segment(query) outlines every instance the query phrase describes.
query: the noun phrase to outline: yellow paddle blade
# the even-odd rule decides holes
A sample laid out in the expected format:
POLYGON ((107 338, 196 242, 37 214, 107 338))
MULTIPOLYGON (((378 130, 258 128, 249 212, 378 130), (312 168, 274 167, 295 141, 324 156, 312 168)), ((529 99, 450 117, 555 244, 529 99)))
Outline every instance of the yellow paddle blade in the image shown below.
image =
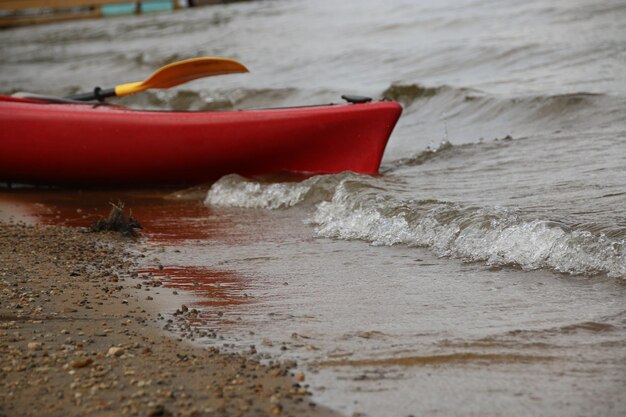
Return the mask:
POLYGON ((115 96, 123 96, 136 93, 155 88, 160 89, 169 88, 203 77, 235 73, 249 72, 247 68, 242 64, 229 58, 209 57, 189 59, 172 63, 160 68, 144 81, 122 84, 115 87, 115 96))

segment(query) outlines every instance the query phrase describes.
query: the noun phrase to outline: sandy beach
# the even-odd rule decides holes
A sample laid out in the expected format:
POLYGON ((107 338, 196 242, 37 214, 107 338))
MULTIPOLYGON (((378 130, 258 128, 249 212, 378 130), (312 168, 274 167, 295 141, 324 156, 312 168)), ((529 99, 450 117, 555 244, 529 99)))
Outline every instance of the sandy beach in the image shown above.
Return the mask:
MULTIPOLYGON (((161 330, 163 323, 149 305, 160 285, 133 271, 133 261, 126 256, 125 247, 142 243, 110 233, 86 233, 84 229, 0 223, 0 416, 260 416, 271 415, 324 416, 333 414, 316 405, 306 385, 305 375, 292 369, 296 364, 272 362, 262 365, 252 346, 249 353, 222 353, 214 348, 203 349, 168 336, 161 330)), ((179 316, 182 321, 194 312, 189 309, 179 316)))

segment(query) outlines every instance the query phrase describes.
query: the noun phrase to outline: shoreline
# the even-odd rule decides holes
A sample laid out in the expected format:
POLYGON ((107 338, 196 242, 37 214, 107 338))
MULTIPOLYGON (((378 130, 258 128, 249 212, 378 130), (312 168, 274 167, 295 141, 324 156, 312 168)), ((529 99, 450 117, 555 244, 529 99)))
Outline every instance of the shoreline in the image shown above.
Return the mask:
POLYGON ((124 257, 128 240, 113 234, 87 233, 75 228, 7 223, 5 219, 0 225, 0 410, 2 416, 155 416, 330 416, 338 414, 315 404, 301 374, 295 375, 293 364, 272 362, 264 366, 252 348, 249 353, 224 353, 214 348, 201 348, 168 336, 160 327, 156 309, 148 304, 152 289, 139 283, 143 277, 133 270, 133 261, 124 257))

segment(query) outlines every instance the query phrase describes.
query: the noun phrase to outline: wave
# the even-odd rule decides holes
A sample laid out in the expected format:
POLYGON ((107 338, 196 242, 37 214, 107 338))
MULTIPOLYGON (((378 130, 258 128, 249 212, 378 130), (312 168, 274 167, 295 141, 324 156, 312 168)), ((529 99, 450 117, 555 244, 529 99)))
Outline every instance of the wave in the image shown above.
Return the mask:
POLYGON ((235 174, 225 176, 212 185, 206 196, 204 203, 209 206, 249 208, 272 209, 288 208, 303 203, 314 204, 331 198, 339 181, 348 178, 357 177, 357 174, 346 173, 338 175, 315 176, 301 182, 287 183, 262 183, 250 180, 235 174))
POLYGON ((400 102, 406 106, 410 106, 417 101, 428 99, 439 96, 445 96, 452 98, 460 99, 467 102, 478 102, 485 103, 491 101, 502 101, 511 104, 544 104, 555 107, 560 111, 564 108, 573 108, 583 105, 592 105, 595 99, 609 98, 610 96, 603 94, 584 92, 578 92, 549 95, 537 95, 506 97, 494 96, 477 89, 461 87, 454 87, 446 85, 430 87, 419 84, 393 84, 381 93, 384 98, 400 102))
POLYGON ((164 110, 187 111, 212 111, 227 110, 232 108, 232 103, 226 99, 210 97, 203 93, 184 89, 186 90, 156 90, 146 91, 141 94, 127 96, 117 99, 115 104, 138 109, 164 110))
POLYGON ((562 129, 614 126, 622 127, 623 109, 626 105, 626 99, 623 97, 584 92, 548 95, 498 96, 489 94, 476 89, 450 86, 426 86, 419 84, 393 84, 382 93, 382 97, 400 102, 405 106, 405 117, 411 117, 417 120, 447 120, 456 125, 465 126, 473 130, 500 131, 502 127, 524 131, 540 131, 562 129))
POLYGON ((226 91, 196 91, 188 89, 168 90, 159 90, 145 91, 140 95, 126 96, 117 100, 116 104, 129 107, 147 109, 185 111, 225 111, 238 109, 283 106, 285 102, 298 94, 298 89, 282 88, 280 89, 237 89, 226 91))
POLYGON ((402 245, 429 248, 442 257, 453 257, 472 262, 479 261, 489 265, 518 267, 525 270, 544 269, 575 275, 603 275, 626 278, 626 239, 614 239, 603 233, 568 225, 554 220, 528 217, 514 209, 499 207, 480 207, 435 200, 400 199, 398 191, 392 192, 393 184, 383 184, 382 180, 349 173, 338 175, 313 177, 303 182, 265 184, 233 176, 225 177, 213 185, 206 198, 205 204, 232 207, 274 209, 291 207, 305 202, 315 207, 309 222, 315 227, 316 236, 347 240, 362 240, 378 246, 402 245))
POLYGON ((560 223, 543 219, 526 220, 513 210, 502 208, 464 207, 454 203, 422 201, 400 202, 392 198, 370 201, 367 205, 340 187, 330 202, 321 203, 314 214, 313 223, 317 225, 316 233, 320 236, 344 239, 361 239, 376 245, 403 245, 429 247, 441 256, 453 256, 469 261, 485 261, 488 265, 517 266, 527 270, 544 268, 563 273, 592 275, 601 274, 617 277, 626 277, 626 241, 615 241, 602 234, 596 234, 583 230, 574 230, 560 223))
MULTIPOLYGON (((621 128, 626 98, 581 92, 577 93, 545 96, 503 97, 493 96, 474 89, 445 86, 428 87, 417 84, 395 84, 386 89, 379 97, 400 102, 406 108, 401 123, 416 128, 419 136, 431 138, 441 137, 441 121, 450 126, 455 142, 467 143, 482 139, 513 135, 517 137, 532 135, 539 132, 557 132, 563 130, 587 131, 588 129, 621 128)), ((116 102, 123 106, 146 109, 186 111, 229 111, 241 109, 284 107, 299 105, 325 104, 339 101, 340 93, 328 89, 309 90, 293 87, 278 88, 246 88, 203 90, 184 89, 147 91, 139 95, 124 97, 116 102)))
POLYGON ((435 158, 453 153, 456 149, 467 146, 472 146, 470 145, 454 145, 445 138, 439 145, 431 147, 429 146, 424 150, 413 154, 408 157, 397 159, 387 166, 381 171, 383 174, 400 167, 408 167, 421 165, 435 158))
POLYGON ((445 92, 449 92, 454 90, 454 88, 448 86, 432 87, 428 87, 417 84, 394 84, 387 88, 382 94, 383 97, 389 100, 397 101, 405 105, 409 105, 419 99, 432 97, 445 92))

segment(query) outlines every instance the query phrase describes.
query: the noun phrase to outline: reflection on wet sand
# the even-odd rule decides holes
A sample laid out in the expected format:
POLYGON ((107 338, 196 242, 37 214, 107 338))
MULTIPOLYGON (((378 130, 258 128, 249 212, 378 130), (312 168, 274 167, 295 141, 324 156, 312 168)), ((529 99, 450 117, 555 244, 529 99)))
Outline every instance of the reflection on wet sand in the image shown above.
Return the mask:
POLYGON ((142 275, 151 277, 161 283, 162 287, 171 290, 171 299, 167 300, 169 304, 178 297, 185 301, 174 309, 161 309, 165 316, 160 316, 165 322, 163 329, 183 338, 194 341, 198 338, 205 340, 224 339, 223 333, 231 328, 237 329, 239 316, 232 315, 233 309, 241 314, 241 308, 254 302, 254 298, 249 296, 246 291, 249 286, 245 277, 230 271, 222 271, 199 267, 162 267, 153 269, 146 269, 138 272, 142 275))
POLYGON ((183 291, 193 296, 194 301, 190 304, 197 307, 224 307, 249 303, 253 300, 245 293, 247 280, 234 272, 213 270, 195 267, 169 267, 162 269, 143 270, 160 279, 163 283, 164 287, 183 291))

